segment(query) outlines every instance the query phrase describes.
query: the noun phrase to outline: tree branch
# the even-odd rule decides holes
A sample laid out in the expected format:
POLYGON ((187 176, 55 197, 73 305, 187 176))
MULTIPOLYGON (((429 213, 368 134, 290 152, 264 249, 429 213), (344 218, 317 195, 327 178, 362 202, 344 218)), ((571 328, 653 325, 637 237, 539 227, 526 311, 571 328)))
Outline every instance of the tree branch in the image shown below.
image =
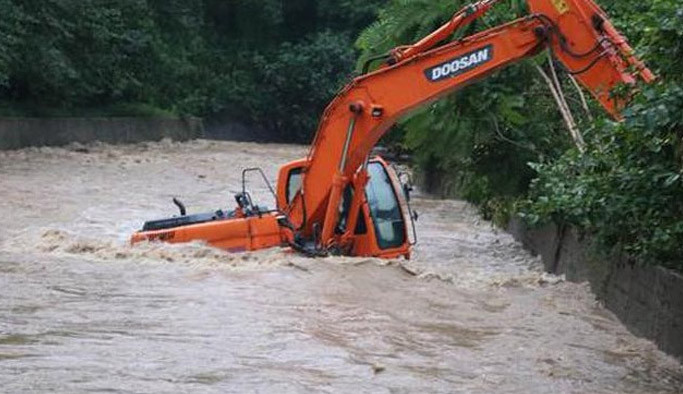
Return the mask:
POLYGON ((540 66, 536 65, 536 69, 543 78, 548 86, 554 98, 564 120, 566 126, 575 145, 581 153, 585 152, 585 143, 568 108, 566 101, 563 101, 562 97, 558 91, 558 89, 551 78, 540 66))

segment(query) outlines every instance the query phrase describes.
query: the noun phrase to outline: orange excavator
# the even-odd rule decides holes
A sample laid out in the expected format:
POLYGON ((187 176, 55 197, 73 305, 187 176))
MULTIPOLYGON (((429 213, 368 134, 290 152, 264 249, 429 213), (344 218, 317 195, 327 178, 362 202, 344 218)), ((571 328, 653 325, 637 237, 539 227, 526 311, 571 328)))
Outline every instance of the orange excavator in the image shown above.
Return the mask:
MULTIPOLYGON (((387 258, 410 257, 415 218, 409 207, 409 188, 400 182, 396 172, 382 158, 370 156, 374 146, 398 119, 410 111, 487 76, 508 65, 533 56, 546 48, 616 120, 627 101, 612 94, 614 88, 624 84, 633 93, 638 79, 650 84, 656 78, 636 56, 624 37, 616 30, 603 11, 592 0, 527 0, 530 15, 458 40, 449 40, 455 33, 479 18, 501 0, 482 0, 468 6, 458 12, 445 24, 413 45, 396 48, 388 54, 370 60, 383 62, 379 69, 356 78, 339 93, 325 110, 308 156, 280 167, 277 188, 273 191, 277 206, 272 211, 255 205, 245 187, 236 196, 237 208, 229 212, 220 211, 188 216, 182 203, 174 200, 180 208, 180 216, 145 223, 144 228, 132 236, 132 242, 161 241, 174 243, 200 241, 231 251, 250 251, 279 246, 289 247, 308 256, 335 254, 387 258)), ((247 169, 242 176, 259 169, 247 169)))

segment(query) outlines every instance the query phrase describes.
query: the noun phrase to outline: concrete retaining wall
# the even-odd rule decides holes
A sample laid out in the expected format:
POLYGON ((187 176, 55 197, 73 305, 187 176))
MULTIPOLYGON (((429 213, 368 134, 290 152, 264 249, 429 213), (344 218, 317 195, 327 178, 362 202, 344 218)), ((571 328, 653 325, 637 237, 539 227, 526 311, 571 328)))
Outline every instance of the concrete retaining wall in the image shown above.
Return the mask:
POLYGON ((167 138, 181 141, 201 137, 203 133, 202 119, 196 118, 180 119, 158 118, 134 118, 119 117, 111 118, 0 118, 0 150, 18 149, 30 146, 58 146, 76 142, 85 143, 95 141, 111 143, 130 143, 167 138))
POLYGON ((661 267, 641 267, 633 265, 626 256, 613 256, 606 258, 598 258, 595 253, 590 253, 594 248, 591 240, 582 238, 573 228, 550 225, 536 229, 527 228, 521 220, 514 219, 510 224, 508 229, 518 241, 522 242, 526 248, 541 256, 546 269, 552 273, 566 275, 569 281, 589 281, 596 296, 635 334, 655 341, 662 350, 683 360, 683 276, 661 267))

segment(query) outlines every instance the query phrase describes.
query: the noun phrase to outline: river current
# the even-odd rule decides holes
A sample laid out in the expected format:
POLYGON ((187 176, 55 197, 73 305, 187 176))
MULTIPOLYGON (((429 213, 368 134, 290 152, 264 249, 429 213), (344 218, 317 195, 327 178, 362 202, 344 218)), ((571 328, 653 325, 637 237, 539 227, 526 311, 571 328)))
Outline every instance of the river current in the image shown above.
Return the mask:
MULTIPOLYGON (((184 143, 162 142, 123 146, 94 144, 0 152, 0 393, 630 393, 683 393, 683 367, 649 341, 635 337, 608 311, 600 305, 586 284, 575 284, 543 272, 542 265, 505 234, 479 218, 467 203, 418 197, 414 203, 421 216, 418 223, 419 241, 411 261, 340 258, 308 259, 277 249, 245 254, 230 254, 197 244, 177 246, 152 244, 130 247, 126 238, 145 221, 175 214, 172 197, 180 197, 192 212, 233 208, 232 194, 240 188, 241 168, 259 166, 274 179, 280 164, 305 156, 306 148, 299 146, 202 141, 184 143)), ((272 206, 265 187, 255 178, 248 181, 259 202, 272 206)))

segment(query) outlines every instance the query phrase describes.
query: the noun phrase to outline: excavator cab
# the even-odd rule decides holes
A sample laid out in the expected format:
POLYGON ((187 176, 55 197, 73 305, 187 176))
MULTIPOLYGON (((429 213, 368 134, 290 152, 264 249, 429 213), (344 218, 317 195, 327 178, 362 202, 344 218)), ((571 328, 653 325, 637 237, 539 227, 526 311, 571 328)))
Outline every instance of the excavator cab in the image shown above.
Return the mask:
MULTIPOLYGON (((367 179, 363 194, 357 195, 351 181, 345 188, 339 207, 339 214, 335 232, 335 236, 340 245, 337 250, 343 254, 389 258, 404 256, 408 258, 410 254, 410 247, 414 242, 410 235, 415 233, 413 219, 405 191, 409 188, 402 184, 393 167, 378 156, 368 161, 366 168, 360 171, 366 171, 367 179), (353 202, 355 198, 359 198, 360 208, 355 220, 351 220, 353 202)), ((298 160, 282 167, 279 175, 277 199, 279 209, 285 211, 296 198, 301 198, 302 179, 307 164, 307 160, 298 160)), ((315 233, 310 239, 316 239, 315 233)))

